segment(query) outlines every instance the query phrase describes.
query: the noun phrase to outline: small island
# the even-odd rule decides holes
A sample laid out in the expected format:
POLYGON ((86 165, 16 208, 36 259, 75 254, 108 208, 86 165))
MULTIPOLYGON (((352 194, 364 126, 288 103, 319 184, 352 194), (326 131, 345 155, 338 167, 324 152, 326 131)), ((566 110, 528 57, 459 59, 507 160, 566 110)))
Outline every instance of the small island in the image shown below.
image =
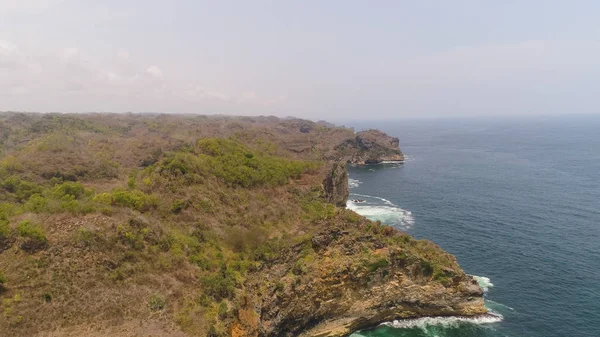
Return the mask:
POLYGON ((397 319, 431 316, 476 316, 488 314, 477 282, 461 269, 455 258, 428 240, 418 240, 394 228, 367 219, 345 207, 349 194, 347 164, 364 165, 404 161, 397 139, 375 129, 359 132, 327 123, 269 116, 247 117, 150 114, 42 114, 7 112, 0 114, 0 292, 4 313, 0 321, 0 330, 11 336, 208 336, 212 337, 305 336, 347 336, 352 332, 397 319))

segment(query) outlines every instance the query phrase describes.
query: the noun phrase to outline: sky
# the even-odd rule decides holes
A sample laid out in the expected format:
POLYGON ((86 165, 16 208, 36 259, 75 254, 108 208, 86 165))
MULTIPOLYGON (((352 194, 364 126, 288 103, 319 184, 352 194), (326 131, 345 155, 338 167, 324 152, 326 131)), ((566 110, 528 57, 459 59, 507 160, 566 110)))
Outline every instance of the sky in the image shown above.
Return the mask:
POLYGON ((381 119, 411 117, 496 116, 541 116, 561 114, 600 114, 600 22, 600 1, 504 0, 396 1, 299 1, 103 0, 0 0, 0 111, 73 112, 147 112, 292 116, 316 119, 381 119))

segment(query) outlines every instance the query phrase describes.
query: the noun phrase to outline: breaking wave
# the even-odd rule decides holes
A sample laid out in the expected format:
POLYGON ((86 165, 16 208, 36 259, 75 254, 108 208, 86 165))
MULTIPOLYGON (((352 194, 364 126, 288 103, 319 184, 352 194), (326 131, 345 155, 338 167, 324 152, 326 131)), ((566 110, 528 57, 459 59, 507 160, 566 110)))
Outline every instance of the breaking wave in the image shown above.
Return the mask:
POLYGON ((380 221, 385 224, 402 227, 404 229, 410 228, 414 223, 414 218, 411 212, 403 209, 386 199, 380 197, 351 193, 347 205, 348 208, 365 217, 373 221, 380 221))
POLYGON ((348 181, 349 188, 354 188, 359 187, 359 186, 362 182, 356 179, 349 178, 348 181))
POLYGON ((481 288, 484 292, 488 292, 490 287, 491 288, 495 286, 494 285, 490 280, 488 277, 481 276, 471 275, 478 283, 481 288))
POLYGON ((462 324, 488 324, 501 322, 504 318, 500 314, 495 313, 473 317, 454 316, 446 317, 427 317, 412 319, 396 320, 392 322, 382 323, 382 325, 390 326, 395 328, 404 329, 419 328, 425 330, 431 326, 440 326, 448 328, 454 328, 458 327, 462 324))

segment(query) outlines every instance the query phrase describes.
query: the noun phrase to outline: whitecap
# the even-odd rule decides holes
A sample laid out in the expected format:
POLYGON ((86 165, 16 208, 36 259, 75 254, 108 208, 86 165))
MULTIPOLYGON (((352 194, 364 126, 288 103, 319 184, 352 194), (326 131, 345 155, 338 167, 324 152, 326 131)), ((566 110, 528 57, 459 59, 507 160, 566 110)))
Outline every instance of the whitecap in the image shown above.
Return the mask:
POLYGON ((488 277, 483 276, 471 275, 478 283, 481 288, 484 292, 488 292, 490 287, 491 288, 495 286, 494 285, 488 277))
POLYGON ((384 198, 373 196, 365 195, 363 194, 353 193, 350 195, 357 196, 371 199, 375 199, 380 200, 389 205, 394 205, 392 202, 384 198))
POLYGON ((347 208, 352 210, 361 215, 373 221, 381 221, 381 222, 389 225, 402 227, 404 229, 410 228, 414 223, 414 218, 411 212, 403 209, 394 204, 390 201, 383 198, 359 194, 351 194, 351 198, 347 203, 347 208), (352 201, 352 197, 356 197, 362 199, 361 202, 356 202, 352 201))
POLYGON ((356 179, 349 178, 348 181, 349 188, 354 188, 359 187, 359 186, 362 182, 356 179))
POLYGON ((497 323, 502 321, 504 317, 499 314, 495 313, 493 314, 489 314, 472 317, 457 316, 441 317, 443 316, 435 317, 426 317, 411 319, 394 320, 393 322, 387 322, 381 324, 396 328, 403 329, 419 328, 424 330, 431 326, 439 326, 449 328, 455 328, 462 324, 476 324, 476 325, 497 323))

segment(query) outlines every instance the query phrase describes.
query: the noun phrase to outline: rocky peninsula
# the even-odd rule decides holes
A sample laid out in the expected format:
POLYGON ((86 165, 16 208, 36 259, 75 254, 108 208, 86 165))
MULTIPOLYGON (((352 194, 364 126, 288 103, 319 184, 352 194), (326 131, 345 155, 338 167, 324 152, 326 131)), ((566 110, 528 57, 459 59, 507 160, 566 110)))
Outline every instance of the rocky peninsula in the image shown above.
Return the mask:
POLYGON ((372 164, 404 161, 398 139, 376 130, 356 132, 348 128, 292 118, 130 114, 43 114, 1 113, 0 118, 0 293, 5 313, 0 319, 0 330, 11 336, 206 336, 215 337, 320 336, 347 336, 351 332, 396 319, 430 316, 475 316, 487 313, 479 285, 461 269, 455 258, 428 240, 418 240, 394 228, 367 219, 345 208, 349 192, 346 164, 372 164))

